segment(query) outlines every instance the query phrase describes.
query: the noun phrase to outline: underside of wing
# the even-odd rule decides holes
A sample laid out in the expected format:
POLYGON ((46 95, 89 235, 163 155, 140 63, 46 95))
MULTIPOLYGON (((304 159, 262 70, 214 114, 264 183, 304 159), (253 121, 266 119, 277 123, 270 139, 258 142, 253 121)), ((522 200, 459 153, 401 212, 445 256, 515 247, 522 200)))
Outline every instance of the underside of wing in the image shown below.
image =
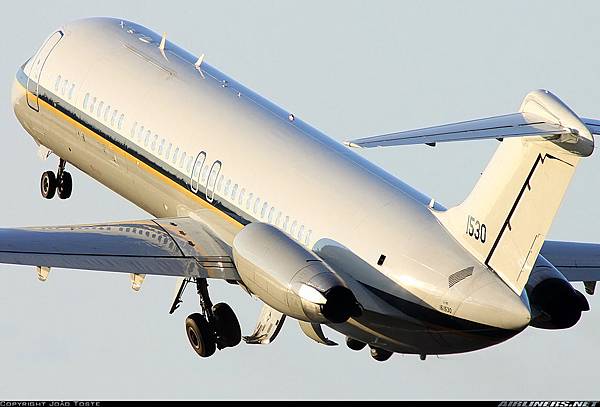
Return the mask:
POLYGON ((553 241, 546 241, 542 247, 540 254, 556 267, 569 281, 600 281, 600 244, 553 241))
POLYGON ((391 146, 421 144, 435 145, 436 143, 484 139, 500 139, 513 137, 534 136, 548 137, 572 134, 573 130, 556 123, 551 123, 541 117, 531 113, 515 113, 510 114, 431 127, 362 138, 345 142, 346 146, 366 148, 384 146, 391 146))
POLYGON ((71 226, 0 229, 0 263, 118 272, 141 274, 187 277, 205 277, 238 280, 239 278, 231 259, 229 248, 213 235, 199 222, 190 218, 175 218, 71 226))

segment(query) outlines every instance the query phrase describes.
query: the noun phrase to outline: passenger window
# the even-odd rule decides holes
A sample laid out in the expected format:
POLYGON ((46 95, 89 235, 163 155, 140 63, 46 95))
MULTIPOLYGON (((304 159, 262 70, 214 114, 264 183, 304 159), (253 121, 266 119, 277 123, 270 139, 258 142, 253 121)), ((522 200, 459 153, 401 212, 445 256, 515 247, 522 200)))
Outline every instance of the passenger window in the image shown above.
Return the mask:
POLYGON ((187 172, 189 173, 191 170, 193 160, 193 156, 191 154, 188 158, 188 162, 186 168, 187 172))
POLYGON ((147 147, 150 141, 151 131, 149 130, 147 130, 145 134, 145 138, 144 143, 146 147, 147 147))
POLYGON ((268 223, 272 223, 275 210, 274 206, 273 208, 272 206, 270 210, 269 209, 268 219, 268 223))
POLYGON ((290 235, 292 235, 292 237, 295 233, 297 225, 297 221, 294 220, 290 229, 290 235))
POLYGON ((61 81, 61 75, 58 75, 58 76, 55 83, 54 89, 57 93, 58 92, 61 81))
POLYGON ((281 219, 281 215, 282 215, 281 211, 278 211, 277 218, 276 216, 275 223, 274 223, 277 227, 279 224, 281 219))
POLYGON ((289 216, 286 216, 283 224, 282 229, 285 231, 287 231, 288 224, 289 222, 289 216))
POLYGON ((93 97, 92 102, 90 106, 90 112, 93 114, 97 100, 97 98, 95 97, 93 97))
POLYGON ((256 214, 257 214, 259 205, 260 203, 260 199, 258 196, 255 200, 253 208, 253 213, 256 214))
POLYGON ((179 166, 182 168, 184 167, 186 156, 186 152, 183 152, 181 158, 179 166))
POLYGON ((105 102, 101 101, 98 106, 98 108, 96 114, 99 117, 101 117, 102 110, 104 105, 104 103, 105 102))
POLYGON ((105 122, 108 122, 109 112, 110 114, 110 105, 107 105, 104 112, 104 116, 103 118, 105 122))
POLYGON ((308 246, 310 242, 310 238, 312 233, 312 230, 309 230, 306 236, 305 241, 305 245, 307 245, 308 246))
MULTIPOLYGON (((155 134, 151 144, 151 150, 154 151, 155 151, 157 146, 158 136, 159 135, 155 134)), ((150 131, 147 132, 147 136, 149 139, 150 133, 150 131)))
POLYGON ((253 200, 253 193, 249 193, 249 194, 246 204, 246 208, 247 210, 250 209, 252 198, 253 200))
POLYGON ((205 184, 206 180, 207 180, 208 174, 209 169, 208 166, 206 166, 203 171, 201 180, 202 184, 205 184))
POLYGON ((112 114, 110 124, 111 122, 111 127, 114 127, 117 113, 117 110, 113 110, 113 113, 112 114))
POLYGON ((175 151, 174 152, 172 161, 174 165, 175 163, 176 165, 177 161, 179 152, 179 147, 176 147, 175 151))
POLYGON ((141 126, 138 130, 138 136, 137 134, 138 140, 139 141, 141 141, 143 136, 144 130, 144 126, 141 126))
POLYGON ((298 235, 298 240, 301 241, 303 240, 304 234, 304 225, 302 225, 299 230, 298 235))
POLYGON ((166 150, 165 155, 165 161, 169 161, 169 159, 172 147, 172 143, 169 143, 169 144, 166 150))
POLYGON ((217 186, 217 190, 220 192, 222 190, 224 177, 225 176, 221 175, 218 182, 217 186))
POLYGON ((87 110, 87 106, 89 101, 90 94, 88 93, 86 93, 86 94, 83 101, 83 109, 86 110, 87 110))
POLYGON ((65 79, 62 85, 61 90, 61 95, 64 96, 66 91, 66 89, 68 85, 68 80, 65 79))
POLYGON ((68 96, 69 100, 71 100, 73 96, 75 87, 75 84, 72 84, 70 88, 68 96))
POLYGON ((122 127, 124 120, 124 114, 121 114, 119 117, 118 123, 117 124, 117 128, 120 130, 122 127))
POLYGON ((235 202, 238 186, 238 184, 235 184, 232 189, 231 197, 231 201, 234 202, 235 202))
POLYGON ((229 178, 225 185, 224 193, 224 197, 225 196, 229 195, 229 190, 231 182, 231 181, 229 178))
POLYGON ((261 210, 260 217, 263 218, 264 218, 266 214, 266 210, 268 206, 268 204, 269 203, 265 202, 264 203, 261 210))
POLYGON ((238 201, 238 205, 241 206, 243 203, 244 198, 245 194, 245 188, 242 188, 241 192, 240 193, 238 201))

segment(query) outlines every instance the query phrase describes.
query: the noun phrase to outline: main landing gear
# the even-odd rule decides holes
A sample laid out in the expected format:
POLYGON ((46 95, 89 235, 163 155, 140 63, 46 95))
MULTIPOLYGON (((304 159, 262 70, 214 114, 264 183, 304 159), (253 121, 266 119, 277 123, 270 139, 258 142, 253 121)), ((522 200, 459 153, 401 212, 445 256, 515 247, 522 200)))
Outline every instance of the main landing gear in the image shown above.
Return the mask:
MULTIPOLYGON (((378 361, 385 361, 389 359, 393 354, 393 352, 371 345, 369 345, 370 349, 370 354, 372 358, 378 361)), ((355 351, 359 351, 365 348, 367 344, 365 343, 350 337, 347 337, 346 341, 347 347, 355 351)))
MULTIPOLYGON (((234 347, 240 343, 241 339, 241 331, 239 323, 235 314, 228 304, 223 303, 219 303, 213 306, 209 296, 207 280, 204 278, 195 278, 196 285, 201 309, 202 313, 195 313, 188 316, 185 323, 187 336, 193 348, 198 355, 202 357, 208 357, 215 353, 217 348, 220 350, 229 347, 234 347)), ((189 280, 185 280, 183 285, 188 284, 189 280)), ((179 293, 182 293, 185 287, 183 286, 179 293)))
POLYGON ((47 171, 42 174, 40 187, 42 196, 47 199, 52 199, 57 192, 59 199, 66 199, 71 196, 72 188, 72 178, 70 173, 64 170, 65 169, 66 161, 60 158, 59 167, 56 175, 51 171, 47 171))

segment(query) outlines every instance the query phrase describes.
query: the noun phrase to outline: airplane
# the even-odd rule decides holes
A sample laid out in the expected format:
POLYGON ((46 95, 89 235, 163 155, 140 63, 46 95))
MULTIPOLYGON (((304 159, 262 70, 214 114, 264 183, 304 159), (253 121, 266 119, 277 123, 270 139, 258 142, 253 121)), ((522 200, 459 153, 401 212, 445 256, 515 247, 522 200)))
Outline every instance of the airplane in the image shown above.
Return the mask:
POLYGON ((386 361, 395 353, 427 356, 470 352, 502 343, 530 327, 552 330, 571 328, 590 307, 587 298, 570 283, 583 281, 586 293, 592 295, 600 275, 600 245, 591 243, 547 241, 546 236, 579 161, 593 153, 595 135, 600 134, 600 120, 580 118, 549 90, 538 90, 528 93, 517 112, 486 118, 338 142, 214 68, 157 32, 123 19, 103 17, 75 20, 52 32, 33 56, 19 67, 11 89, 12 104, 18 121, 35 142, 41 158, 58 157, 58 170, 43 172, 40 185, 43 198, 69 199, 74 186, 67 164, 82 171, 150 214, 148 219, 96 224, 0 229, 0 263, 35 266, 39 280, 46 281, 53 267, 126 273, 134 290, 140 290, 146 275, 172 276, 177 279, 170 314, 178 308, 188 285, 196 286, 201 310, 185 319, 186 334, 195 353, 202 358, 241 343, 264 345, 274 342, 286 319, 295 319, 306 337, 326 346, 338 345, 324 334, 323 325, 341 334, 352 351, 368 348, 375 361, 386 361), (498 148, 475 186, 462 203, 449 209, 364 158, 355 149, 475 140, 497 139, 498 148), (242 337, 239 321, 229 304, 211 302, 208 280, 222 279, 264 303, 253 333, 242 337))

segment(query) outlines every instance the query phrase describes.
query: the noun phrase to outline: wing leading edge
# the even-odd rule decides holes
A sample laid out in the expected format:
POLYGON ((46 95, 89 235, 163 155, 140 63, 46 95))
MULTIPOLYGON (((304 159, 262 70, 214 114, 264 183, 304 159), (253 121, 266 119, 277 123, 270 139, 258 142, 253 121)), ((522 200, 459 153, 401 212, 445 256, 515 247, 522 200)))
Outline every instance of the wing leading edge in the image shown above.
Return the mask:
POLYGON ((227 247, 198 222, 190 218, 174 218, 97 224, 6 229, 0 229, 0 263, 129 273, 186 277, 205 277, 233 280, 240 280, 227 247))

